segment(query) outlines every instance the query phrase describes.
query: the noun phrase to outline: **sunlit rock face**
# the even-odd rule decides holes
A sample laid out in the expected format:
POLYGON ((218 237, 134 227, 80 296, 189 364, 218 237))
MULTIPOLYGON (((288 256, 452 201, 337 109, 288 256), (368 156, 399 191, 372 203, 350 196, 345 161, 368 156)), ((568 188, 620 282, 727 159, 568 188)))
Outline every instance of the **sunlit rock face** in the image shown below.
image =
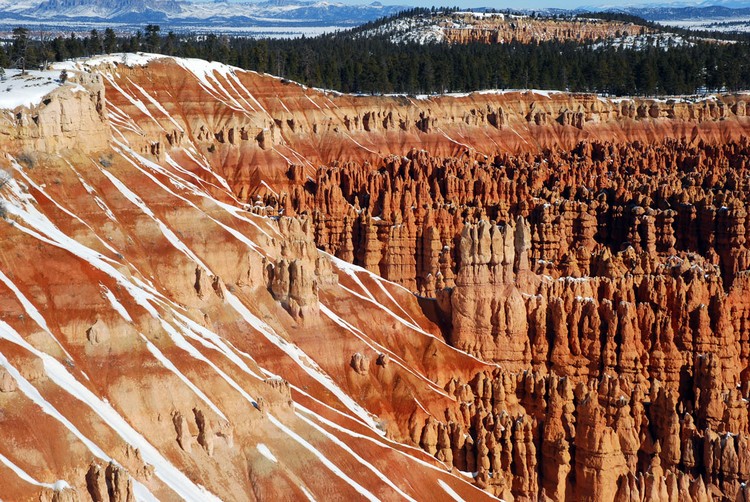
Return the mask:
POLYGON ((614 100, 550 92, 492 93, 436 97, 359 97, 308 89, 287 81, 202 61, 135 55, 118 55, 65 65, 70 80, 31 106, 6 111, 0 121, 1 168, 10 176, 0 191, 5 216, 0 223, 0 495, 7 500, 204 500, 347 499, 668 500, 744 500, 750 468, 747 409, 750 308, 747 117, 741 95, 701 101, 614 100))

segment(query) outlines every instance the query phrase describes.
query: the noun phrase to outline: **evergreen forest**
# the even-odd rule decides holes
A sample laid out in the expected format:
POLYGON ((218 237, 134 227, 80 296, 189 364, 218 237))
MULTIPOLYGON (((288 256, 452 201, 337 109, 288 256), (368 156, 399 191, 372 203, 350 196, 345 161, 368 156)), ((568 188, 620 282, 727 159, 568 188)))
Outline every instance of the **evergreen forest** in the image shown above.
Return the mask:
MULTIPOLYGON (((108 53, 141 51, 218 61, 245 69, 274 74, 309 86, 356 93, 403 93, 414 94, 470 91, 484 89, 516 89, 521 88, 554 89, 615 95, 681 95, 750 89, 750 36, 734 35, 720 42, 693 37, 689 45, 661 46, 657 43, 638 49, 605 44, 596 48, 589 44, 567 41, 552 41, 530 44, 515 42, 500 44, 393 43, 386 35, 362 35, 365 31, 388 21, 382 20, 356 29, 309 38, 275 39, 163 33, 158 25, 150 25, 132 35, 122 36, 109 29, 100 32, 95 29, 85 36, 70 35, 51 38, 19 26, 0 47, 0 67, 35 69, 53 61, 108 53)), ((425 15, 430 11, 414 9, 398 16, 425 15)), ((682 36, 693 35, 683 31, 682 36)))

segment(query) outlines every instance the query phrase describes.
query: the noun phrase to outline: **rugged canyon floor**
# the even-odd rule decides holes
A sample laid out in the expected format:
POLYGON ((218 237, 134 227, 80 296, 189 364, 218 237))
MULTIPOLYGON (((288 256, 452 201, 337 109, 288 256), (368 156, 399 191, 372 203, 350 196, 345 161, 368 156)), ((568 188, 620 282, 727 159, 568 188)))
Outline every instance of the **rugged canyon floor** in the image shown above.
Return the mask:
POLYGON ((750 224, 746 207, 750 190, 750 119, 743 94, 693 99, 617 99, 545 91, 489 92, 436 97, 340 95, 206 61, 131 54, 64 63, 69 79, 51 86, 50 76, 14 83, 28 102, 0 114, 3 219, 0 232, 0 497, 4 500, 401 500, 749 500, 750 457, 747 398, 750 391, 750 224))

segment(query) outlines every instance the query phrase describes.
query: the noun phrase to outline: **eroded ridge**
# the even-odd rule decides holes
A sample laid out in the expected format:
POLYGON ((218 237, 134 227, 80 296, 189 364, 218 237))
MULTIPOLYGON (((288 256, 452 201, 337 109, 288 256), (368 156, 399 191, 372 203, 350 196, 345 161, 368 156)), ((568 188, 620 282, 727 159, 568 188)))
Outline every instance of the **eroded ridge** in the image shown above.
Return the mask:
POLYGON ((477 483, 499 496, 534 499, 540 492, 554 500, 671 499, 679 494, 697 501, 719 491, 729 500, 745 496, 748 419, 750 312, 750 263, 747 203, 750 151, 746 137, 738 141, 714 144, 684 140, 625 143, 582 143, 574 149, 488 158, 469 153, 459 158, 435 158, 420 150, 371 165, 352 163, 318 169, 317 179, 299 180, 293 168, 289 177, 300 182, 281 203, 284 212, 312 214, 318 246, 429 298, 450 344, 482 359, 499 363, 499 369, 479 373, 469 381, 453 380, 448 389, 458 401, 443 414, 410 422, 412 439, 437 458, 463 471, 478 472, 477 483))
POLYGON ((479 500, 746 500, 750 464, 748 445, 750 278, 748 270, 748 119, 742 94, 697 100, 614 99, 552 92, 497 92, 436 97, 339 95, 205 61, 120 54, 69 65, 69 81, 34 104, 0 115, 1 168, 9 174, 0 192, 4 215, 0 245, 0 475, 5 497, 14 500, 96 500, 325 498, 422 500, 428 497, 479 500))

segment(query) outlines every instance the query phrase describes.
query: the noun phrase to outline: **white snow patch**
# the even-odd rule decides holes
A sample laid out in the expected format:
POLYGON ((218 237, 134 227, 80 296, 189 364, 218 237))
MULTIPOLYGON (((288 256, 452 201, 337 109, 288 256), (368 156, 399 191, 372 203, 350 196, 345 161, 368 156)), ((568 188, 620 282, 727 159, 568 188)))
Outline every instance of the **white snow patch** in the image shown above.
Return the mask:
POLYGON ((132 318, 124 307, 117 299, 112 291, 105 286, 101 284, 100 285, 104 291, 106 297, 109 301, 113 308, 119 313, 122 318, 131 323, 133 322, 132 318))
POLYGON ((402 362, 400 357, 373 340, 360 330, 336 314, 329 308, 322 303, 319 303, 320 312, 351 333, 366 344, 376 353, 388 354, 392 362, 399 366, 405 371, 424 381, 433 391, 452 400, 454 398, 425 376, 412 370, 409 366, 402 362))
POLYGON ((142 334, 140 334, 141 337, 145 342, 150 353, 166 368, 173 373, 218 415, 227 420, 226 416, 222 412, 215 404, 172 363, 159 349, 142 334))
POLYGON ((326 457, 310 443, 290 429, 269 413, 268 417, 269 421, 289 436, 304 448, 309 451, 319 459, 323 464, 327 468, 357 491, 361 495, 371 502, 379 502, 378 498, 344 473, 343 471, 326 457))
POLYGON ((348 445, 316 423, 299 413, 294 414, 299 418, 315 429, 352 456, 358 462, 365 468, 370 471, 384 483, 391 487, 398 495, 404 499, 413 502, 417 501, 407 494, 396 485, 392 481, 373 465, 367 461, 351 449, 348 445))
POLYGON ((438 480, 438 483, 441 488, 447 493, 449 497, 455 501, 460 502, 464 502, 464 499, 459 496, 449 485, 442 480, 438 480))
POLYGON ((70 486, 65 480, 59 480, 54 483, 47 483, 39 482, 2 454, 0 454, 0 462, 11 470, 20 478, 26 482, 33 485, 58 491, 70 488, 70 486))
POLYGON ((259 452, 259 453, 272 462, 277 463, 279 463, 277 459, 266 445, 262 443, 259 443, 256 447, 259 452))
MULTIPOLYGON (((20 390, 45 413, 56 419, 59 422, 84 444, 95 456, 108 462, 113 460, 98 446, 81 433, 76 427, 47 401, 45 400, 34 386, 24 378, 16 368, 12 366, 2 353, 0 353, 0 366, 4 367, 16 382, 20 390)), ((157 500, 149 491, 146 487, 134 479, 134 487, 140 500, 155 501, 157 500)), ((6 338, 1 329, 5 326, 12 331, 8 325, 0 320, 0 337, 6 338)), ((17 333, 13 332, 16 336, 20 337, 17 333)))
POLYGON ((7 276, 0 269, 0 279, 15 295, 28 315, 45 331, 50 332, 46 321, 36 308, 7 276))
POLYGON ((174 232, 163 222, 159 219, 140 197, 130 190, 126 185, 113 175, 106 170, 101 171, 123 195, 127 199, 155 222, 164 236, 172 245, 176 249, 180 251, 197 264, 208 270, 209 269, 192 251, 188 246, 184 244, 174 232))
POLYGON ((12 70, 6 70, 6 80, 0 82, 0 109, 14 109, 21 106, 31 107, 42 102, 43 98, 55 89, 63 85, 58 78, 60 72, 50 71, 39 71, 27 70, 26 75, 21 75, 21 70, 12 70))
MULTIPOLYGON (((367 441, 380 447, 404 456, 426 468, 444 474, 446 470, 420 458, 425 453, 419 448, 396 442, 385 437, 377 438, 366 436, 348 429, 318 414, 298 403, 295 403, 295 408, 314 418, 321 423, 329 427, 359 440, 367 441), (410 455, 401 449, 414 451, 414 456, 410 455), (398 447, 397 449, 383 442, 390 443, 398 447)), ((471 483, 458 478, 468 490, 481 490, 471 483)), ((486 496, 486 492, 481 492, 486 496)))
POLYGON ((153 54, 140 52, 138 53, 112 53, 114 54, 79 58, 56 63, 51 66, 56 70, 79 70, 95 68, 99 66, 112 64, 117 65, 123 65, 128 67, 143 66, 148 65, 151 61, 168 57, 160 54, 153 54))
MULTIPOLYGON (((112 406, 95 395, 71 375, 59 361, 36 349, 26 341, 6 323, 0 321, 0 337, 21 346, 41 359, 47 376, 58 386, 83 403, 106 423, 127 443, 139 449, 144 460, 155 467, 154 474, 179 495, 190 500, 220 500, 212 494, 194 483, 175 467, 154 447, 122 418, 112 406)), ((35 395, 37 404, 47 403, 47 413, 52 414, 65 423, 72 432, 75 427, 44 400, 35 388, 18 373, 0 353, 0 363, 7 369, 29 397, 35 395)), ((87 440, 90 446, 94 446, 103 457, 107 457, 103 451, 87 440)), ((81 433, 79 439, 85 439, 81 433)))
POLYGON ((240 300, 227 290, 225 294, 225 301, 235 309, 245 320, 249 324, 259 332, 269 341, 284 352, 302 368, 305 372, 338 398, 340 402, 360 419, 366 425, 380 434, 384 433, 378 429, 376 417, 363 408, 339 387, 304 351, 281 337, 267 324, 251 313, 240 300))

